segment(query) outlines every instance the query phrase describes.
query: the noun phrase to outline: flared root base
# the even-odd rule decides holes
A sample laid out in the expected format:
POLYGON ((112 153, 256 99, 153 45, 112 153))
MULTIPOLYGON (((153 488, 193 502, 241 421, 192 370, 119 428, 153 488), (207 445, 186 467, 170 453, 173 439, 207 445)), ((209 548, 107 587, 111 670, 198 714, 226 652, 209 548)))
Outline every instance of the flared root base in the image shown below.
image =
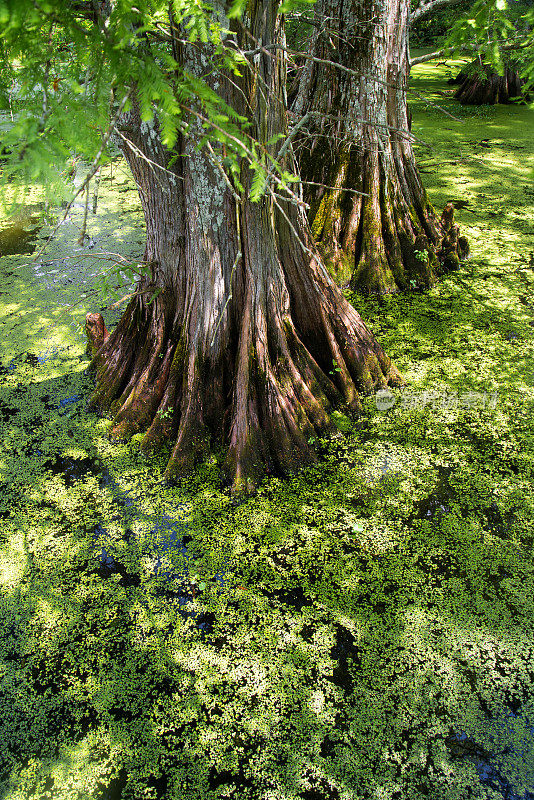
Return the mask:
POLYGON ((429 203, 414 166, 398 157, 395 167, 371 151, 361 162, 358 155, 340 157, 333 182, 338 188, 319 192, 311 202, 311 224, 318 248, 333 277, 342 285, 348 285, 359 293, 384 295, 414 289, 427 289, 434 285, 441 274, 457 267, 467 253, 467 241, 460 236, 454 221, 454 207, 449 203, 440 221, 429 203), (362 186, 362 194, 349 194, 345 186, 362 186))
POLYGON ((209 337, 194 340, 187 319, 180 319, 170 293, 163 293, 148 307, 138 297, 131 302, 115 331, 103 339, 101 334, 103 323, 100 315, 89 315, 87 329, 90 345, 96 352, 92 365, 96 372, 96 389, 91 399, 91 407, 114 415, 113 436, 122 438, 143 431, 142 449, 146 452, 170 443, 172 447, 164 478, 171 481, 189 472, 207 455, 212 445, 227 448, 224 471, 235 492, 251 493, 264 473, 288 476, 317 459, 311 443, 318 434, 337 430, 329 417, 333 408, 341 406, 356 412, 360 407, 359 393, 402 383, 401 376, 351 306, 339 295, 334 303, 333 288, 325 284, 323 291, 303 305, 303 312, 315 318, 301 333, 287 311, 276 305, 272 295, 262 307, 250 291, 237 331, 222 336, 218 350, 211 347, 209 337))
POLYGON ((373 248, 370 242, 366 242, 356 263, 351 281, 351 288, 365 294, 377 294, 381 295, 414 289, 430 289, 442 275, 459 268, 460 263, 469 255, 469 246, 466 237, 460 235, 460 230, 454 219, 454 204, 448 203, 438 223, 430 205, 426 206, 424 220, 419 226, 420 233, 414 236, 415 216, 413 209, 407 221, 398 219, 398 214, 390 214, 397 224, 393 230, 386 217, 386 225, 374 224, 373 248))

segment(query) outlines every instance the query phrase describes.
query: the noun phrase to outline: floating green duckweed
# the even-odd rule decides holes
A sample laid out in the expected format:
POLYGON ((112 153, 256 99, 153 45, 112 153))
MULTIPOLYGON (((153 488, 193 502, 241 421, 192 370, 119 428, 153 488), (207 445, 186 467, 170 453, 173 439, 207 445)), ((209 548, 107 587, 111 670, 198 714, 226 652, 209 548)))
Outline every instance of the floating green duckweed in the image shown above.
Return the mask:
MULTIPOLYGON (((450 199, 467 201, 456 217, 471 241, 472 259, 428 293, 353 301, 409 381, 382 412, 369 397, 360 421, 340 415, 340 431, 329 440, 317 440, 321 463, 289 481, 266 479, 257 496, 237 507, 222 487, 216 458, 175 488, 161 484, 166 457, 144 458, 137 443, 111 443, 106 421, 84 411, 90 387, 80 322, 106 302, 90 293, 103 263, 102 251, 140 259, 143 235, 137 198, 126 175, 102 182, 99 214, 88 228, 94 248, 75 246, 82 211, 78 208, 37 262, 12 254, 1 259, 0 516, 0 796, 5 800, 195 800, 217 798, 244 800, 487 800, 531 798, 534 785, 534 490, 532 195, 528 191, 534 117, 532 108, 469 109, 435 94, 460 123, 415 104, 414 132, 435 148, 420 154, 430 198, 438 208, 450 199)), ((442 91, 447 67, 418 66, 414 82, 442 91)))

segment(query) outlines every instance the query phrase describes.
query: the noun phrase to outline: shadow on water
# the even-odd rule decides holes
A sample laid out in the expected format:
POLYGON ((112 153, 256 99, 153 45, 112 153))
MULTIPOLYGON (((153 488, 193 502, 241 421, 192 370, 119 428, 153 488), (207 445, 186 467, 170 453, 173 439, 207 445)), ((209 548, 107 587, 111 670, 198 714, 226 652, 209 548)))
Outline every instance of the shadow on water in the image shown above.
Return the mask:
MULTIPOLYGON (((453 505, 458 502, 457 490, 449 483, 453 471, 449 468, 440 468, 440 475, 434 491, 414 504, 414 511, 408 519, 408 524, 412 524, 416 518, 436 523, 441 522, 446 515, 453 513, 453 505)), ((493 501, 487 508, 481 507, 480 511, 482 523, 485 530, 492 535, 506 540, 509 520, 504 517, 497 503, 493 501)))
POLYGON ((19 409, 11 407, 0 401, 0 422, 7 422, 13 417, 19 415, 19 409))
MULTIPOLYGON (((104 546, 102 546, 98 555, 98 566, 95 573, 105 580, 109 579, 112 575, 119 574, 120 576, 119 584, 125 587, 136 587, 140 585, 141 579, 139 573, 132 573, 128 572, 124 564, 117 560, 109 550, 104 546)), ((95 527, 93 535, 93 540, 100 540, 106 537, 107 532, 100 524, 95 527)))
POLYGON ((432 520, 436 519, 440 519, 448 513, 450 513, 450 507, 445 503, 449 495, 445 488, 439 490, 415 504, 417 511, 417 516, 422 519, 432 520))
POLYGON ((336 632, 335 643, 330 652, 331 658, 337 661, 337 666, 334 667, 332 677, 327 677, 332 683, 341 688, 348 694, 352 693, 354 686, 354 677, 353 673, 359 671, 361 667, 361 653, 351 632, 341 625, 337 623, 336 632))
MULTIPOLYGON (((508 779, 504 776, 499 764, 499 756, 506 755, 510 752, 510 748, 502 752, 491 752, 480 745, 464 731, 452 733, 445 741, 452 760, 466 760, 471 762, 475 767, 482 785, 490 788, 505 800, 534 800, 534 792, 528 791, 521 793, 517 792, 508 779)), ((499 720, 500 725, 506 725, 506 720, 499 720)), ((530 736, 534 736, 534 727, 530 731, 530 736)), ((510 713, 509 717, 516 717, 510 713)), ((498 748, 498 741, 495 742, 498 748)))
POLYGON ((95 796, 95 800, 121 800, 125 788, 127 784, 127 772, 123 767, 115 777, 110 780, 107 787, 100 783, 96 784, 100 792, 95 796))
MULTIPOLYGON (((155 580, 154 594, 177 601, 179 612, 184 619, 191 620, 200 632, 203 638, 212 632, 215 616, 211 613, 191 609, 192 602, 201 598, 205 586, 190 570, 191 554, 188 548, 191 538, 187 533, 184 521, 165 515, 149 530, 149 538, 155 540, 152 564, 152 576, 155 580), (172 560, 166 557, 172 554, 181 556, 181 569, 171 568, 172 560)), ((131 525, 136 519, 144 517, 135 505, 136 497, 121 488, 109 470, 99 460, 90 457, 76 458, 59 454, 45 463, 44 468, 56 475, 62 475, 67 488, 89 476, 97 477, 100 488, 110 487, 116 505, 131 525)), ((139 587, 142 583, 141 573, 129 571, 125 565, 115 557, 110 546, 110 538, 104 523, 100 523, 95 526, 92 537, 97 559, 96 574, 105 581, 116 575, 120 575, 119 584, 124 587, 139 587)), ((132 530, 128 526, 123 537, 128 544, 133 536, 132 530)), ((224 584, 224 576, 220 575, 215 578, 220 584, 224 584)))
MULTIPOLYGON (((179 509, 157 518, 142 513, 140 489, 127 491, 120 485, 120 475, 115 476, 100 460, 89 455, 74 457, 60 451, 45 462, 44 468, 61 477, 68 488, 88 479, 111 491, 113 512, 120 510, 126 523, 124 537, 127 542, 136 536, 128 527, 135 520, 142 520, 153 548, 150 575, 133 570, 130 562, 115 549, 113 537, 106 529, 106 519, 103 514, 93 532, 94 556, 89 571, 104 581, 116 576, 120 586, 137 591, 129 596, 142 601, 144 591, 171 601, 178 613, 214 647, 218 646, 211 637, 216 620, 214 615, 200 610, 198 600, 202 598, 202 582, 195 581, 191 540, 179 509), (165 557, 171 553, 178 554, 179 567, 172 567, 173 559, 165 557)), ((461 730, 449 734, 446 742, 452 761, 468 760, 477 771, 480 782, 505 800, 533 800, 530 794, 519 795, 508 779, 508 772, 501 764, 498 743, 480 745, 461 730)), ((337 623, 329 656, 335 663, 326 680, 343 691, 348 702, 352 702, 366 668, 367 656, 358 646, 355 635, 345 626, 337 623)), ((415 505, 413 518, 437 524, 447 514, 457 512, 458 492, 451 471, 440 472, 432 491, 415 505)), ((207 782, 211 791, 229 796, 231 792, 245 796, 254 783, 247 773, 247 760, 251 746, 243 735, 245 755, 239 757, 232 771, 210 765, 207 782)), ((304 588, 296 584, 262 592, 275 602, 299 611, 311 604, 304 588)), ((117 771, 106 786, 98 783, 94 800, 119 800, 130 793, 127 769, 117 771)), ((297 796, 303 800, 335 800, 341 793, 326 780, 313 774, 314 787, 300 790, 297 796)), ((339 744, 335 731, 330 734, 321 728, 322 740, 320 753, 323 758, 334 758, 339 744)), ((113 719, 127 726, 135 717, 135 707, 119 703, 110 709, 113 719)), ((457 566, 452 559, 449 568, 445 555, 434 565, 429 559, 425 565, 432 580, 437 572, 445 579, 457 566)), ((170 790, 165 776, 151 778, 149 784, 155 798, 165 798, 170 790)), ((46 663, 38 672, 35 687, 43 691, 47 687, 37 682, 46 666, 51 680, 62 674, 63 662, 46 663)), ((488 528, 497 530, 504 522, 498 507, 494 504, 485 512, 488 528)), ((47 387, 53 396, 51 403, 55 409, 74 404, 78 396, 72 395, 63 399, 47 387)), ((216 707, 212 706, 206 713, 210 722, 217 726, 216 707)), ((55 692, 63 691, 63 684, 51 685, 55 692)), ((312 624, 308 633, 312 637, 315 629, 312 624)), ((94 717, 88 717, 88 725, 94 723, 94 717)), ((228 638, 221 644, 228 645, 228 638)))
POLYGON ((412 524, 415 519, 420 519, 438 522, 447 514, 451 512, 451 500, 453 500, 455 493, 449 482, 449 478, 451 474, 451 470, 443 467, 440 471, 440 475, 434 491, 414 504, 414 511, 408 520, 408 524, 412 524))
POLYGON ((89 457, 85 458, 76 458, 60 455, 56 455, 54 459, 44 462, 43 469, 48 470, 55 475, 63 475, 66 487, 69 487, 90 474, 97 476, 101 474, 101 469, 94 459, 89 457))
MULTIPOLYGON (((491 710, 478 690, 476 673, 467 666, 462 670, 473 692, 479 696, 480 705, 484 712, 491 745, 482 746, 475 738, 464 731, 451 731, 444 741, 452 761, 466 761, 472 763, 475 768, 482 786, 487 787, 504 800, 534 800, 534 791, 518 791, 507 776, 508 770, 506 760, 521 760, 524 752, 531 752, 534 735, 534 725, 521 719, 522 703, 515 697, 508 697, 500 714, 491 710), (520 735, 516 737, 511 736, 515 720, 523 725, 520 735)), ((419 520, 424 520, 438 526, 448 514, 464 513, 458 488, 454 485, 453 470, 442 467, 433 491, 414 504, 414 511, 407 520, 409 527, 419 520)), ((425 565, 428 575, 438 588, 453 577, 468 581, 467 572, 452 558, 445 553, 439 555, 425 554, 425 565)), ((508 515, 503 513, 494 500, 488 507, 480 506, 479 515, 481 525, 488 534, 503 540, 507 540, 509 527, 508 515)), ((352 636, 338 629, 336 643, 332 651, 332 657, 338 659, 338 666, 333 673, 342 680, 333 681, 347 690, 350 686, 347 657, 353 647, 352 636)), ((498 598, 505 595, 501 582, 513 574, 500 564, 494 572, 488 571, 486 578, 493 587, 498 598)), ((510 606, 510 600, 507 595, 506 601, 510 606)))
POLYGON ((154 577, 159 579, 156 591, 158 596, 174 600, 178 603, 179 612, 183 618, 192 620, 203 638, 212 633, 215 616, 211 613, 192 610, 190 606, 197 598, 201 598, 204 588, 204 584, 191 574, 189 567, 191 560, 191 554, 187 546, 192 541, 190 536, 186 533, 184 523, 167 515, 163 515, 162 519, 151 531, 151 535, 157 535, 158 543, 153 564, 154 577), (172 553, 181 555, 182 562, 180 571, 170 568, 166 563, 166 556, 172 553))
POLYGON ((278 589, 273 589, 269 591, 264 591, 263 594, 270 599, 278 602, 285 606, 293 608, 298 612, 301 612, 304 607, 309 606, 313 604, 311 599, 305 595, 304 590, 299 586, 292 587, 286 587, 278 589))

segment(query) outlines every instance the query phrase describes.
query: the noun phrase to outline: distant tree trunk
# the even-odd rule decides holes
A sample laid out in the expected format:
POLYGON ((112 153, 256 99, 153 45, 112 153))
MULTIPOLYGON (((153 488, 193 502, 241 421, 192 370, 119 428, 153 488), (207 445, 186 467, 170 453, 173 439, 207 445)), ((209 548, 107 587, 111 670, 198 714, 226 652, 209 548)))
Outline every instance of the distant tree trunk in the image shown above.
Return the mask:
POLYGON ((306 185, 305 195, 311 207, 311 225, 320 251, 339 280, 366 292, 389 293, 415 286, 431 286, 440 270, 457 266, 467 244, 463 239, 459 251, 442 258, 443 228, 428 200, 416 167, 409 127, 406 93, 408 70, 407 32, 409 9, 409 0, 318 0, 316 11, 317 28, 312 49, 316 58, 334 62, 342 68, 310 60, 302 71, 300 90, 293 105, 294 123, 309 115, 303 130, 308 132, 295 141, 303 180, 325 185, 321 186, 306 185))
MULTIPOLYGON (((183 156, 169 165, 169 156, 160 143, 157 127, 142 123, 134 106, 122 133, 134 144, 123 148, 139 189, 147 226, 146 258, 152 263, 152 280, 143 280, 113 334, 102 333, 94 314, 88 321, 88 334, 99 333, 94 361, 98 381, 92 403, 115 414, 114 435, 123 436, 144 430, 143 449, 173 443, 165 477, 171 479, 190 469, 215 441, 227 448, 225 470, 236 491, 251 490, 264 471, 287 475, 316 458, 308 439, 322 431, 333 430, 329 414, 338 403, 357 411, 360 393, 401 380, 398 372, 350 304, 344 298, 312 249, 306 221, 296 206, 284 200, 278 208, 269 195, 254 204, 244 195, 238 202, 205 149, 197 149, 194 135, 202 133, 199 125, 181 145, 183 156), (167 173, 149 165, 138 153, 167 168, 167 173), (152 302, 148 301, 155 290, 160 292, 152 302)), ((250 60, 239 86, 219 72, 210 78, 220 93, 248 116, 254 133, 275 156, 278 145, 266 144, 286 128, 283 94, 285 85, 284 59, 273 45, 281 34, 277 0, 254 0, 247 5, 244 29, 238 28, 244 48, 250 49, 250 41, 261 41, 267 50, 250 60)), ((209 62, 198 45, 181 52, 189 69, 200 74, 209 62)), ((241 178, 246 189, 250 181, 250 170, 244 163, 241 178)))
POLYGON ((458 100, 463 104, 472 104, 477 105, 502 103, 506 104, 515 99, 524 98, 523 82, 516 70, 510 67, 505 68, 502 76, 497 73, 491 66, 475 62, 460 72, 458 76, 451 82, 459 84, 458 88, 454 96, 458 100))

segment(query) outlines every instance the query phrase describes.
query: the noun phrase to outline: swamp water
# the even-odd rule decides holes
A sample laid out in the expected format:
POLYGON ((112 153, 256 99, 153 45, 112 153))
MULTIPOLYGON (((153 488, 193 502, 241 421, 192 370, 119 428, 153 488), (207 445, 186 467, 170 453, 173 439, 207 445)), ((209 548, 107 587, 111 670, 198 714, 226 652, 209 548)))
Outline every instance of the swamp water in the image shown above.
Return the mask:
MULTIPOLYGON (((289 481, 267 480, 256 497, 237 507, 221 486, 215 458, 176 488, 161 485, 165 456, 144 460, 135 443, 111 443, 106 420, 84 411, 90 390, 82 325, 85 315, 110 303, 91 292, 107 252, 138 259, 144 247, 139 205, 127 174, 102 175, 99 216, 90 219, 88 245, 76 246, 83 211, 79 206, 40 258, 6 253, 0 261, 0 433, 2 445, 0 467, 0 800, 196 800, 210 798, 278 800, 531 800, 534 790, 534 480, 534 358, 532 339, 534 273, 529 266, 534 214, 527 193, 527 168, 532 168, 533 109, 462 110, 438 96, 472 128, 448 119, 440 132, 433 109, 415 109, 414 132, 434 146, 437 161, 461 161, 459 168, 424 172, 429 192, 438 206, 459 194, 470 202, 457 214, 472 243, 473 260, 426 295, 354 301, 410 383, 388 412, 378 412, 373 397, 366 400, 365 417, 336 439, 318 442, 322 462, 289 481), (462 407, 449 400, 466 391, 499 392, 496 406, 462 407), (492 175, 504 208, 498 216, 492 175), (514 113, 530 125, 515 127, 514 113)), ((445 88, 446 74, 424 65, 422 87, 445 88)), ((104 311, 109 327, 119 312, 104 311)))

